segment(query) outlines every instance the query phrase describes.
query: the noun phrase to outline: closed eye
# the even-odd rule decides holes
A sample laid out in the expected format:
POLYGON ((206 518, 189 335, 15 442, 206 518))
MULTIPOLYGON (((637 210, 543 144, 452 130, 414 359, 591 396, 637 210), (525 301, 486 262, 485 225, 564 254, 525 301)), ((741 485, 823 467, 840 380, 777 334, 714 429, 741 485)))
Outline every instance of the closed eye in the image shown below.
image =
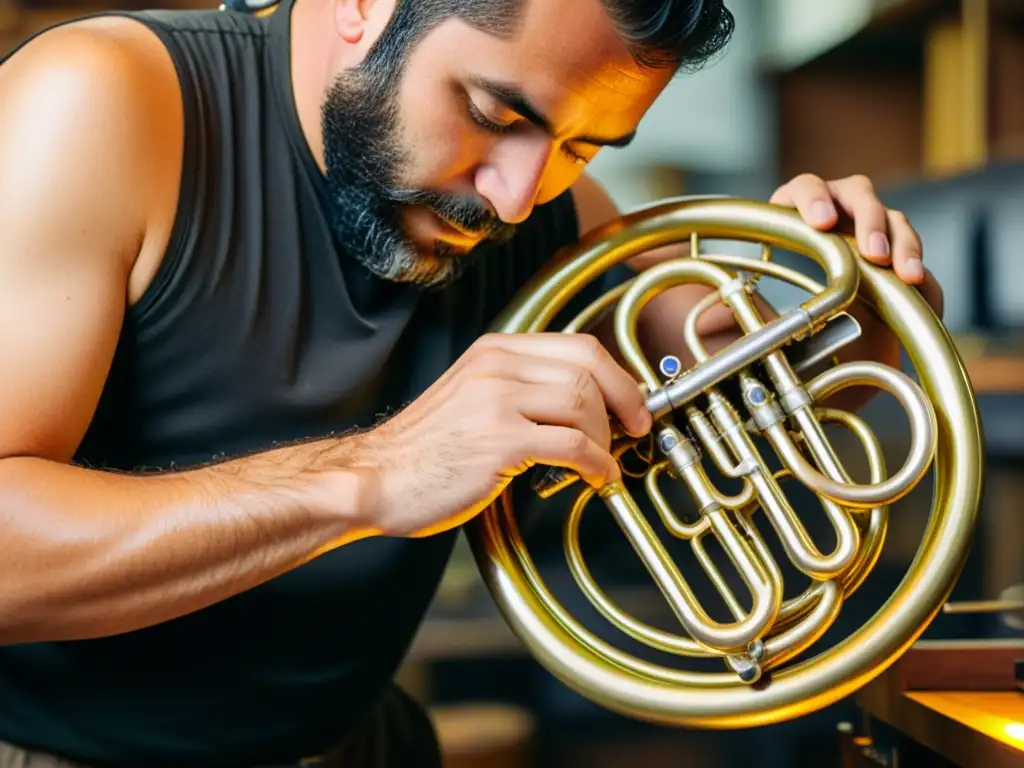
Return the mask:
MULTIPOLYGON (((475 105, 471 99, 467 99, 467 109, 471 118, 477 125, 491 133, 505 134, 511 131, 519 121, 513 121, 509 123, 500 123, 488 117, 475 105)), ((561 150, 571 161, 577 164, 586 164, 590 162, 590 158, 576 152, 566 144, 562 144, 561 150)))
POLYGON ((481 112, 471 100, 468 100, 468 111, 473 121, 486 130, 496 133, 507 133, 514 126, 514 122, 502 124, 489 118, 481 112))

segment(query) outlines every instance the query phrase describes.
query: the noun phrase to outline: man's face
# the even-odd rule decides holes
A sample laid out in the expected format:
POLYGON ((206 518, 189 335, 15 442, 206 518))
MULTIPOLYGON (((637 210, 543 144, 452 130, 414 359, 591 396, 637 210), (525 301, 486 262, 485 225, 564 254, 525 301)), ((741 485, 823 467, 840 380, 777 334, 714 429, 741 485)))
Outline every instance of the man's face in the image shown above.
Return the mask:
MULTIPOLYGON (((646 111, 672 75, 637 67, 597 0, 523 0, 515 34, 503 38, 480 30, 457 18, 441 21, 412 45, 371 52, 371 57, 342 71, 327 94, 323 110, 323 135, 328 186, 334 205, 334 226, 343 246, 374 273, 388 279, 433 286, 453 280, 482 243, 506 240, 535 207, 558 196, 574 183, 602 146, 627 143, 646 111)), ((339 16, 358 13, 367 31, 359 45, 369 49, 394 10, 393 3, 383 0, 374 3, 341 1, 339 16)))

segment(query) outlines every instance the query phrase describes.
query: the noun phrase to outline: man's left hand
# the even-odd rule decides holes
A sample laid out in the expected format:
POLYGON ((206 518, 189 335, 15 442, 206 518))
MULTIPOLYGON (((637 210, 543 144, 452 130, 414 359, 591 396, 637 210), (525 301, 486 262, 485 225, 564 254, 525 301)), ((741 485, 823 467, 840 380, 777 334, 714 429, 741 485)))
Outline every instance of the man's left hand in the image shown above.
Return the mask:
POLYGON ((857 175, 834 181, 826 181, 812 174, 801 174, 777 189, 770 199, 772 203, 795 208, 807 223, 823 231, 835 231, 854 236, 861 255, 870 262, 880 266, 890 266, 904 282, 917 286, 925 299, 938 315, 942 316, 942 291, 935 279, 923 264, 923 249, 920 237, 902 212, 886 208, 876 193, 874 185, 867 176, 857 175))

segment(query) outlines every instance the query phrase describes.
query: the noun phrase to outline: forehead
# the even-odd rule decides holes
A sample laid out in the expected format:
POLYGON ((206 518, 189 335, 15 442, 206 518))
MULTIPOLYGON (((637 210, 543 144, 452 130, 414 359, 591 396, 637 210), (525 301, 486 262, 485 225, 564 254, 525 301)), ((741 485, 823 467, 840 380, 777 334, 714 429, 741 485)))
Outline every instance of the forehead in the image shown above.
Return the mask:
POLYGON ((513 36, 503 39, 473 28, 459 18, 445 22, 431 36, 439 51, 447 51, 455 66, 473 75, 515 82, 531 100, 556 113, 551 116, 558 122, 582 118, 585 113, 598 120, 603 112, 610 117, 620 113, 625 122, 636 122, 668 83, 672 73, 641 68, 636 63, 598 0, 521 0, 520 22, 513 36))

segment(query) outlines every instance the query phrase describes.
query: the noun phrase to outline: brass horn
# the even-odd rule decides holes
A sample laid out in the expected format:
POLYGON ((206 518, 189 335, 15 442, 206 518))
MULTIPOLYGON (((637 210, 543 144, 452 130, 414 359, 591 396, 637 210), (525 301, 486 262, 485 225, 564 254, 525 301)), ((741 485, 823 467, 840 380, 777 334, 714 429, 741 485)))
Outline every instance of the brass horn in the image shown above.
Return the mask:
POLYGON ((975 398, 963 364, 947 332, 920 294, 893 274, 858 257, 852 239, 815 230, 790 209, 734 198, 680 199, 642 209, 592 233, 523 288, 491 328, 505 334, 553 330, 551 323, 584 286, 634 255, 689 239, 691 255, 656 265, 596 301, 561 330, 577 333, 604 312, 614 312, 614 330, 620 350, 644 389, 655 426, 649 438, 655 452, 642 484, 666 533, 686 542, 734 617, 730 623, 713 620, 671 558, 661 536, 622 481, 595 489, 565 478, 552 492, 565 497, 564 546, 571 575, 599 613, 625 634, 657 650, 684 657, 721 660, 718 671, 704 672, 663 666, 631 655, 597 636, 566 610, 542 579, 520 535, 512 491, 525 477, 517 478, 499 500, 466 527, 480 575, 506 621, 531 654, 564 684, 597 704, 629 717, 665 725, 723 729, 762 726, 809 714, 851 694, 886 669, 922 634, 949 596, 966 560, 980 503, 983 475, 983 440, 975 398), (852 635, 810 657, 796 660, 820 639, 876 563, 884 540, 889 506, 909 493, 932 470, 935 492, 926 531, 904 578, 886 602, 852 635), (640 622, 615 605, 594 581, 578 542, 581 516, 597 498, 619 526, 668 603, 682 631, 677 635, 640 622), (918 379, 873 361, 836 364, 805 382, 791 358, 798 346, 820 337, 827 351, 829 330, 857 298, 866 302, 899 338, 918 379), (693 311, 680 336, 697 361, 687 372, 652 365, 640 348, 636 331, 639 312, 658 292, 694 280, 715 289, 693 311), (905 409, 911 426, 910 448, 902 466, 888 474, 878 440, 861 417, 819 405, 840 388, 867 385, 892 393, 905 409), (779 485, 785 477, 797 480, 816 494, 837 537, 833 552, 819 552, 779 485), (707 355, 696 336, 696 316, 719 300, 730 307, 744 335, 716 355, 707 355), (766 323, 751 300, 752 287, 762 275, 787 281, 810 294, 801 304, 766 323), (823 423, 847 428, 865 448, 870 482, 854 483, 825 435, 823 423), (755 521, 758 510, 808 587, 792 595, 755 521), (737 599, 704 545, 708 536, 716 539, 749 592, 748 608, 737 599), (771 259, 773 247, 810 257, 824 270, 825 285, 771 259), (703 238, 760 244, 760 258, 700 253, 703 238), (661 490, 669 481, 688 491, 699 514, 688 521, 674 513, 661 490), (708 466, 741 484, 740 492, 727 496, 709 479, 708 466), (784 467, 773 473, 755 441, 762 441, 784 467), (741 394, 730 401, 726 382, 741 394))

